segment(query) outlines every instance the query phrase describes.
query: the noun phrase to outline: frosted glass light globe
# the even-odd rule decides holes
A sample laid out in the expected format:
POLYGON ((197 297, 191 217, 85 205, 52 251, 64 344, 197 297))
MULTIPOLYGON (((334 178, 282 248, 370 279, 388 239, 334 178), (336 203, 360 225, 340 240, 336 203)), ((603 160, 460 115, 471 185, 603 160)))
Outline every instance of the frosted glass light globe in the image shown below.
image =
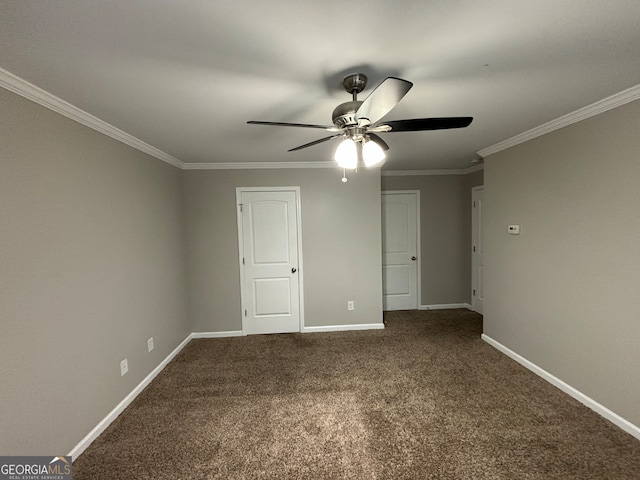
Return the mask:
POLYGON ((376 142, 372 141, 367 141, 363 147, 363 158, 364 162, 367 167, 373 166, 381 162, 385 158, 385 154, 383 150, 376 142))
POLYGON ((349 138, 341 142, 337 148, 334 157, 338 164, 341 168, 350 169, 355 169, 357 166, 357 150, 355 142, 349 138))

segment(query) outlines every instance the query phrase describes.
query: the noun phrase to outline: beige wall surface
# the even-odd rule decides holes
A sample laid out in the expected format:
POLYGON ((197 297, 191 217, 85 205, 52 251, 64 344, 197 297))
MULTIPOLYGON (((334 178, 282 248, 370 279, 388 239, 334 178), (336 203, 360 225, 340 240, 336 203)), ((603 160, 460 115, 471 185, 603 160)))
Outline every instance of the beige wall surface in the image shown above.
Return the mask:
POLYGON ((483 172, 480 171, 465 175, 382 176, 382 190, 420 190, 421 282, 421 305, 430 305, 470 303, 471 275, 471 187, 483 184, 483 172))
POLYGON ((301 220, 302 238, 305 326, 344 325, 382 323, 380 173, 378 169, 368 170, 363 169, 349 176, 348 183, 341 183, 341 172, 337 169, 266 169, 262 170, 214 170, 185 172, 186 211, 188 232, 190 313, 194 332, 238 331, 242 329, 236 201, 236 187, 299 186, 301 193, 301 220), (347 300, 355 301, 355 311, 347 311, 347 300))
POLYGON ((181 171, 0 88, 0 455, 65 455, 190 333, 186 309, 186 286, 181 171), (129 374, 120 377, 120 360, 129 359, 129 374), (155 337, 155 351, 148 353, 146 339, 155 337))
POLYGON ((485 164, 485 208, 484 212, 485 276, 484 329, 486 334, 531 361, 634 424, 640 427, 640 305, 638 301, 640 282, 640 101, 636 101, 488 157, 485 164), (521 224, 521 234, 517 236, 507 234, 507 224, 521 224))

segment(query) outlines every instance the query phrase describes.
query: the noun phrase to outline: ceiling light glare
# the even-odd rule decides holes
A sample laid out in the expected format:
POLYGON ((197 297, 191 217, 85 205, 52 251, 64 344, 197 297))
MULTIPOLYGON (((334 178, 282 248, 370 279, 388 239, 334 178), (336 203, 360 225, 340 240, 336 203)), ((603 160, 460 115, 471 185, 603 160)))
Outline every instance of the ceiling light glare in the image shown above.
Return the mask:
POLYGON ((376 142, 372 141, 367 141, 363 146, 363 159, 366 166, 369 167, 379 164, 385 158, 385 154, 382 148, 376 142))
POLYGON ((340 167, 346 169, 355 169, 357 166, 357 150, 355 142, 352 139, 348 138, 343 141, 340 144, 337 148, 335 153, 334 158, 340 167))

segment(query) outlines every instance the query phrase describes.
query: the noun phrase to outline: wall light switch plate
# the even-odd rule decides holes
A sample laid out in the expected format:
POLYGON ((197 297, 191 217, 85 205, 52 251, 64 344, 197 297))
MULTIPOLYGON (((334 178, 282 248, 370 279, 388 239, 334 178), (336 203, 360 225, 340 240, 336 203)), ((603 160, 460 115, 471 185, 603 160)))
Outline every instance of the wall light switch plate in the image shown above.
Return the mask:
POLYGON ((121 361, 120 366, 121 372, 121 376, 124 376, 128 371, 128 361, 126 358, 121 361))
POLYGON ((508 225, 508 233, 512 235, 519 235, 520 233, 520 225, 508 225))
POLYGON ((148 348, 148 352, 151 352, 154 348, 154 338, 152 337, 150 337, 147 342, 148 348))

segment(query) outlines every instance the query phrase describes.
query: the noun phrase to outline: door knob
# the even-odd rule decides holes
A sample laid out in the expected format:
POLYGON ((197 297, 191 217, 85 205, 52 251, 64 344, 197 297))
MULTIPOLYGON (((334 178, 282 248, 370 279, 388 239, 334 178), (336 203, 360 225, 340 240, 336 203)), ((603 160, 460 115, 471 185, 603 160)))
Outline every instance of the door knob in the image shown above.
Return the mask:
POLYGON ((296 273, 297 269, 294 267, 292 267, 291 271, 292 273, 296 273))
POLYGON ((416 259, 416 256, 412 256, 411 259, 413 261, 417 260, 416 259))

